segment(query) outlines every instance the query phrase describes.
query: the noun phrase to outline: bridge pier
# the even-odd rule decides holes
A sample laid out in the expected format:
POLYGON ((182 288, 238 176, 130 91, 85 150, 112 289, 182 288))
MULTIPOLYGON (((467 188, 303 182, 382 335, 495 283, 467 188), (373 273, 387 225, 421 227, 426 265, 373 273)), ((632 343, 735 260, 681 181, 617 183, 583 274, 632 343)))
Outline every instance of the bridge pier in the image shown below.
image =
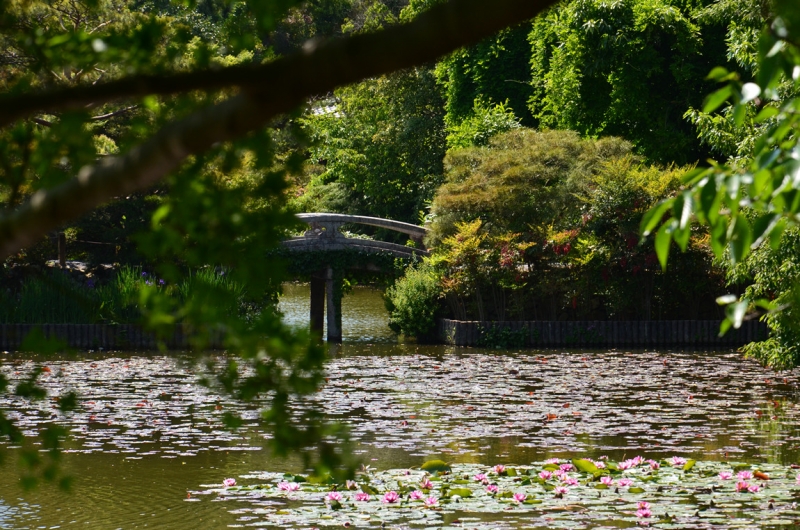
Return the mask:
POLYGON ((328 266, 326 271, 325 282, 325 286, 327 297, 327 339, 329 343, 337 343, 342 342, 342 326, 341 303, 342 298, 341 287, 341 279, 337 277, 332 267, 328 266))
POLYGON ((325 293, 326 281, 324 275, 325 271, 321 271, 311 276, 310 285, 310 329, 311 333, 317 340, 321 340, 324 328, 325 293))

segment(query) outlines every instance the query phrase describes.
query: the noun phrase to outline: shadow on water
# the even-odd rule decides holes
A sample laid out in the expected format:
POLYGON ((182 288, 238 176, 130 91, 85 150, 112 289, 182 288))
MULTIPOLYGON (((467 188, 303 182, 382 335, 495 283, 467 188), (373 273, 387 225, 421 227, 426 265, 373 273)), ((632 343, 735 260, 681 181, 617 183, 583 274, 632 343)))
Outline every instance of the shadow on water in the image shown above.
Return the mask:
MULTIPOLYGON (((315 397, 316 405, 350 428, 359 458, 377 469, 413 467, 434 456, 454 463, 523 464, 551 457, 608 455, 612 460, 642 454, 655 458, 677 455, 707 460, 795 463, 800 459, 800 371, 774 374, 732 352, 674 352, 541 350, 503 351, 398 343, 386 326, 386 312, 379 292, 357 289, 344 302, 344 345, 332 345, 328 384, 315 397)), ((191 358, 173 355, 112 352, 48 359, 43 382, 52 396, 73 389, 82 397, 79 410, 59 417, 51 400, 30 403, 6 396, 0 404, 30 434, 54 420, 71 431, 63 464, 76 480, 73 493, 65 494, 46 487, 24 494, 16 483, 17 471, 9 462, 0 471, 0 528, 133 528, 218 528, 242 523, 223 502, 187 498, 187 491, 258 471, 302 471, 299 461, 273 460, 263 448, 265 436, 258 424, 258 404, 242 404, 198 385, 191 358), (246 428, 233 433, 223 430, 220 418, 224 411, 238 412, 246 419, 246 428)), ((281 306, 290 324, 308 325, 308 287, 290 285, 281 306)), ((29 358, 7 354, 0 356, 0 370, 12 380, 24 377, 34 364, 29 358)), ((14 450, 7 450, 8 461, 13 462, 14 450)))

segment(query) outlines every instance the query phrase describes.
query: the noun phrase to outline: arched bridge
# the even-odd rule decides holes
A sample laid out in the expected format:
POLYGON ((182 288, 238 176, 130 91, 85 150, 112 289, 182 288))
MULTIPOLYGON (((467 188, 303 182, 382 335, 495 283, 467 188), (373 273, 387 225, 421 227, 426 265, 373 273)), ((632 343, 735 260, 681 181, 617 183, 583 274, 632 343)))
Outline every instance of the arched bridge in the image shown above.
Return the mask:
MULTIPOLYGON (((291 251, 328 251, 349 249, 357 249, 372 253, 390 253, 397 257, 408 258, 415 256, 426 256, 430 253, 423 246, 423 239, 429 229, 407 223, 381 218, 365 216, 328 213, 305 213, 296 215, 299 219, 309 224, 309 228, 303 236, 290 238, 282 244, 291 251), (416 243, 416 248, 387 242, 346 237, 339 229, 346 224, 362 224, 390 230, 406 234, 416 243)), ((330 265, 311 277, 311 297, 310 312, 311 332, 321 337, 326 303, 328 307, 327 316, 327 337, 329 342, 341 342, 342 337, 341 320, 341 276, 330 265)))
POLYGON ((365 216, 328 213, 305 213, 296 215, 299 219, 309 224, 310 228, 301 237, 294 237, 283 242, 283 245, 291 250, 302 251, 316 251, 339 250, 351 248, 377 253, 388 252, 398 257, 409 258, 415 255, 428 255, 423 244, 423 239, 427 232, 427 228, 389 219, 365 216), (406 234, 417 244, 417 248, 405 246, 394 243, 346 237, 340 230, 341 226, 347 224, 362 224, 386 229, 406 234))

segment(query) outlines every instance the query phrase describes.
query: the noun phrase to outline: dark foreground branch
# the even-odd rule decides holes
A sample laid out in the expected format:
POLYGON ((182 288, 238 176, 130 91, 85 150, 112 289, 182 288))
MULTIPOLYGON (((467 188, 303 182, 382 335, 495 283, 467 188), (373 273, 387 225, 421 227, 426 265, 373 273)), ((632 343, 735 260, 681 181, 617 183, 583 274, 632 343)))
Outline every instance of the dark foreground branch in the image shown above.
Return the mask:
POLYGON ((297 107, 310 97, 359 80, 434 60, 444 54, 477 41, 507 27, 531 18, 553 4, 555 0, 451 0, 420 16, 413 22, 374 33, 329 41, 261 67, 249 69, 247 76, 235 69, 233 81, 222 82, 229 70, 191 74, 160 79, 161 87, 138 85, 132 80, 125 81, 127 89, 116 82, 97 86, 98 94, 91 86, 56 93, 17 97, 13 107, 7 102, 0 106, 0 123, 7 123, 33 112, 106 101, 122 97, 156 93, 166 94, 195 89, 210 89, 237 85, 246 88, 241 94, 165 127, 147 141, 123 155, 105 159, 95 165, 82 168, 75 179, 51 189, 38 191, 20 208, 0 218, 0 260, 33 243, 47 232, 116 196, 147 188, 176 168, 186 157, 206 151, 215 143, 234 140, 260 127, 271 118, 297 107))

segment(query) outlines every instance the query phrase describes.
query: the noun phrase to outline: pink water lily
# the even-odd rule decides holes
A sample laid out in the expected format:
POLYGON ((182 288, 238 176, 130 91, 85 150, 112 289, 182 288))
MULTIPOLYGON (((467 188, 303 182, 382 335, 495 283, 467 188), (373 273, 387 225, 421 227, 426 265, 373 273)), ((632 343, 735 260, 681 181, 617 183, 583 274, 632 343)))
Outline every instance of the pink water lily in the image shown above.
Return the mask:
POLYGON ((424 493, 418 490, 413 490, 409 495, 409 499, 412 500, 422 500, 424 497, 424 493))
POLYGON ((278 489, 284 491, 290 491, 290 492, 299 490, 300 488, 299 484, 298 484, 294 482, 289 482, 283 481, 278 484, 278 489))
POLYGON ((640 518, 649 518, 653 515, 649 508, 647 509, 640 509, 636 512, 636 516, 640 518))
POLYGON ((359 492, 354 495, 354 500, 358 502, 366 502, 370 500, 370 495, 367 493, 363 492, 359 492))
POLYGON ((660 467, 660 463, 655 460, 651 459, 650 458, 647 462, 652 470, 658 470, 660 467))
POLYGON ((562 482, 567 485, 574 486, 578 485, 580 483, 579 482, 576 478, 565 476, 562 477, 562 482))
POLYGON ((558 477, 560 477, 566 473, 564 470, 560 469, 553 471, 553 476, 558 477))
POLYGON ((748 486, 747 490, 751 493, 755 493, 759 491, 760 490, 760 486, 756 484, 752 484, 748 486))
POLYGON ((718 475, 719 479, 724 480, 728 480, 732 478, 733 476, 734 475, 730 472, 726 471, 720 471, 718 475))
POLYGON ((498 486, 494 484, 491 484, 486 487, 486 491, 491 494, 496 494, 500 491, 498 486))
POLYGON ((544 470, 539 473, 539 477, 544 480, 548 480, 552 478, 553 476, 552 472, 545 470, 544 470))
POLYGON ((393 491, 388 491, 390 492, 385 493, 382 499, 383 504, 384 503, 395 503, 399 501, 400 497, 397 492, 393 491))
POLYGON ((747 491, 751 485, 744 481, 738 481, 736 485, 736 491, 739 492, 747 491))
POLYGON ((513 495, 513 500, 518 503, 522 503, 527 498, 526 494, 518 492, 513 495))
POLYGON ((626 470, 635 467, 635 462, 631 459, 630 459, 620 462, 619 462, 618 466, 620 470, 626 470))
POLYGON ((736 475, 738 479, 743 481, 748 480, 753 478, 753 476, 752 472, 747 470, 739 471, 736 475))
POLYGON ((423 489, 432 489, 433 487, 433 483, 428 479, 426 478, 421 481, 420 487, 423 489))
POLYGON ((474 475, 473 479, 478 482, 483 482, 488 480, 488 478, 485 474, 481 473, 474 475))
POLYGON ((618 486, 623 487, 629 487, 633 482, 631 479, 623 478, 618 480, 618 486))
POLYGON ((565 486, 556 486, 553 491, 555 495, 561 495, 565 494, 569 491, 567 487, 565 486))
POLYGON ((337 491, 333 491, 328 493, 326 497, 328 501, 333 501, 340 502, 342 499, 342 494, 337 491))
POLYGON ((236 485, 236 480, 233 478, 227 478, 223 480, 223 483, 224 487, 232 487, 236 485))
POLYGON ((350 490, 354 490, 357 489, 358 486, 356 482, 352 480, 346 480, 346 489, 350 490))
POLYGON ((434 496, 429 497, 425 499, 425 504, 428 506, 434 506, 438 503, 438 499, 434 496))
POLYGON ((494 473, 498 474, 499 475, 505 472, 505 466, 503 465, 495 465, 493 468, 494 473))
POLYGON ((602 476, 600 479, 601 484, 603 484, 607 486, 609 486, 613 484, 613 478, 610 476, 602 476))
POLYGON ((559 464, 559 461, 561 461, 557 458, 550 458, 545 461, 545 464, 559 464))
POLYGON ((649 510, 651 506, 650 505, 648 502, 644 501, 640 501, 638 504, 638 509, 642 509, 649 510))
POLYGON ((560 467, 561 470, 567 472, 572 470, 573 469, 573 465, 570 463, 564 463, 566 464, 561 464, 560 467))
POLYGON ((605 469, 606 467, 605 463, 604 463, 600 461, 593 461, 594 465, 599 469, 605 469))
POLYGON ((635 466, 641 465, 645 460, 642 456, 637 456, 632 459, 632 460, 635 466))
POLYGON ((677 467, 682 466, 686 464, 686 459, 677 456, 673 456, 671 460, 671 464, 675 467, 677 467))

